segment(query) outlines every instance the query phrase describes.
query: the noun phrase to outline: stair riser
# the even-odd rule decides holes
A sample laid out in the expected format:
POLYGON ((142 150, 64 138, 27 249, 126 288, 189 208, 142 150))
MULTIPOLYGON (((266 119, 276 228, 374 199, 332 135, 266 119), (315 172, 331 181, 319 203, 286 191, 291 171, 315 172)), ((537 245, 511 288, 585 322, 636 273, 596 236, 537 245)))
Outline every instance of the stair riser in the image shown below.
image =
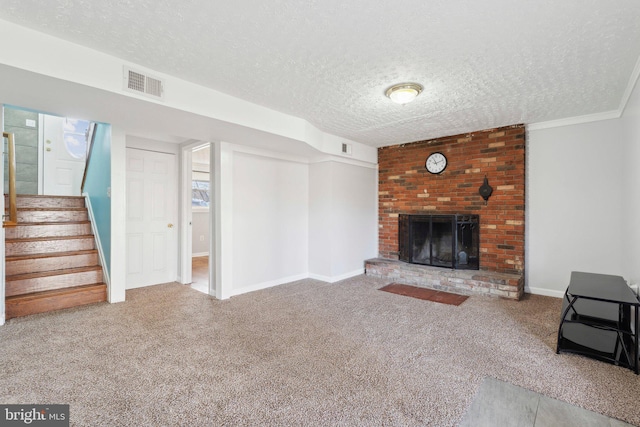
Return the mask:
POLYGON ((88 221, 88 215, 86 210, 81 211, 18 211, 18 222, 32 223, 39 222, 55 222, 78 221, 88 221))
POLYGON ((31 242, 7 242, 5 248, 6 256, 15 256, 33 254, 59 252, 65 252, 87 250, 95 249, 94 238, 84 238, 82 239, 60 240, 39 241, 31 242))
POLYGON ((71 224, 59 223, 61 224, 49 225, 21 225, 6 228, 5 235, 7 239, 27 238, 46 237, 55 237, 72 236, 92 234, 91 226, 89 223, 83 224, 71 224))
POLYGON ((15 300, 7 299, 6 304, 6 319, 25 316, 34 314, 63 309, 100 302, 105 302, 107 299, 106 285, 102 285, 85 289, 78 290, 68 294, 52 296, 44 296, 40 298, 32 298, 24 300, 15 300))
POLYGON ((30 273, 36 273, 71 268, 86 267, 98 265, 98 256, 96 252, 91 254, 86 254, 31 259, 24 259, 13 261, 7 259, 5 269, 7 276, 30 273))
POLYGON ((7 280, 5 290, 7 297, 18 295, 23 295, 35 292, 66 288, 77 286, 95 284, 103 282, 102 270, 91 271, 44 277, 20 280, 7 280))
MULTIPOLYGON (((72 198, 44 197, 40 197, 18 196, 16 202, 17 208, 81 208, 85 207, 85 203, 84 198, 72 198)), ((5 206, 9 205, 8 197, 5 197, 5 206)))

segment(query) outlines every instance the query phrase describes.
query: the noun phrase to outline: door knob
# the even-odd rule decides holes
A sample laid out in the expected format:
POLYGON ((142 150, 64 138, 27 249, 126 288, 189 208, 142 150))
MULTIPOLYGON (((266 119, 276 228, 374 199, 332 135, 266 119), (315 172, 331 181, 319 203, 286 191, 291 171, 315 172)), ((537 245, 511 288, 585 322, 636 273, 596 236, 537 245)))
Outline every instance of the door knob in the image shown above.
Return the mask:
POLYGON ((166 226, 169 228, 173 228, 173 224, 171 223, 170 223, 166 226))
POLYGON ((47 146, 46 151, 50 152, 52 150, 50 149, 52 148, 48 147, 47 146))

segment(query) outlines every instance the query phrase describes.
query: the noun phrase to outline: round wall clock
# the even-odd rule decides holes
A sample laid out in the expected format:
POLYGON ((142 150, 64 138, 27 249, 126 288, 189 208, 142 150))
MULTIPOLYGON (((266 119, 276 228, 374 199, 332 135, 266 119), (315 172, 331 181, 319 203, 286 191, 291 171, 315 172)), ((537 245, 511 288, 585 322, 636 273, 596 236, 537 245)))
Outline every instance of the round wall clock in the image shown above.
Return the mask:
POLYGON ((427 157, 425 164, 427 171, 433 174, 438 174, 442 173, 445 169, 447 165, 447 158, 442 153, 438 152, 434 152, 427 157))

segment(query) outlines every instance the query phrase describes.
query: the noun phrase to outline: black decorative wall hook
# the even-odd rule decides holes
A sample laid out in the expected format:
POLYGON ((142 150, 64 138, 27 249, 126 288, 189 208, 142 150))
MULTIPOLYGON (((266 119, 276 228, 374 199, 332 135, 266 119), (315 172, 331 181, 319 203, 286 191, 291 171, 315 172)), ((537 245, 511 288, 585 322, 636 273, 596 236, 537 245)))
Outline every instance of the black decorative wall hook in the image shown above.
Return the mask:
POLYGON ((485 206, 488 202, 488 200, 492 193, 493 189, 489 184, 486 175, 485 175, 483 184, 481 185, 479 189, 479 193, 485 201, 485 206))

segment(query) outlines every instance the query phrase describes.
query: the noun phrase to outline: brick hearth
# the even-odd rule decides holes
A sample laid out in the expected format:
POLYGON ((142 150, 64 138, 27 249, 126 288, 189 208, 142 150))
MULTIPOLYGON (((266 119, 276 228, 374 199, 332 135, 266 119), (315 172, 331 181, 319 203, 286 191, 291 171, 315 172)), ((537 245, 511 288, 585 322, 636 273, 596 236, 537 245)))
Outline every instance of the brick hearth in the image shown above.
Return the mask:
POLYGON ((365 270, 367 275, 396 281, 405 284, 426 288, 452 292, 467 295, 485 295, 518 300, 522 297, 524 290, 524 275, 485 271, 469 270, 456 270, 406 263, 401 261, 378 258, 365 260, 365 270))

